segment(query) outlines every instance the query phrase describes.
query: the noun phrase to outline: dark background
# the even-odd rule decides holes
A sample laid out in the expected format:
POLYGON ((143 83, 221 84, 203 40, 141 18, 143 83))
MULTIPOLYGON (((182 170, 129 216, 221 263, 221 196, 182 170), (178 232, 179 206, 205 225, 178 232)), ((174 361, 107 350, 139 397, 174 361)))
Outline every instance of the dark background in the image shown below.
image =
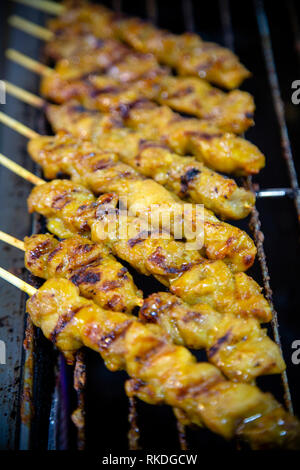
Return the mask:
MULTIPOLYGON (((253 94, 256 102, 255 127, 248 131, 246 137, 257 145, 266 154, 267 166, 254 180, 262 188, 290 187, 290 183, 282 150, 280 130, 269 83, 257 21, 257 3, 250 1, 162 1, 133 1, 125 0, 121 3, 122 11, 144 17, 156 11, 157 24, 176 33, 185 31, 193 24, 197 32, 205 39, 232 47, 253 75, 241 88, 253 94)), ((24 364, 22 345, 24 330, 24 296, 14 288, 0 281, 0 338, 7 342, 7 365, 0 365, 0 449, 18 449, 21 434, 22 447, 47 449, 49 413, 54 382, 54 366, 56 356, 48 342, 38 333, 36 339, 34 395, 35 409, 30 426, 20 424, 20 394, 24 364)), ((293 365, 291 361, 293 340, 300 339, 300 289, 299 226, 293 200, 288 198, 272 199, 258 200, 257 205, 265 238, 264 246, 271 278, 274 304, 278 315, 281 337, 295 412, 300 416, 300 365, 293 365)), ((87 449, 127 449, 127 399, 123 391, 123 385, 126 374, 108 372, 97 354, 87 351, 87 374, 88 380, 86 398, 87 424, 87 449)), ((295 1, 263 2, 269 24, 281 95, 284 102, 286 120, 296 168, 299 175, 299 154, 300 148, 299 125, 300 107, 291 103, 291 83, 300 77, 300 56, 299 3, 295 1)), ((16 84, 36 93, 38 89, 38 76, 4 60, 4 49, 13 47, 35 58, 40 58, 42 43, 23 33, 7 27, 6 19, 9 14, 16 13, 44 26, 48 15, 10 2, 1 2, 0 29, 0 79, 6 78, 16 84)), ((0 228, 20 238, 32 232, 32 220, 26 209, 26 199, 31 186, 0 167, 0 228)), ((176 425, 171 409, 138 403, 138 420, 141 430, 141 443, 143 448, 160 450, 179 449, 176 425)), ((26 139, 1 125, 1 152, 31 170, 35 168, 26 153, 26 139)), ((1 106, 1 110, 40 132, 46 129, 41 114, 7 96, 7 104, 1 106)), ((211 448, 233 449, 235 444, 228 444, 207 430, 188 431, 189 448, 197 450, 211 448)), ((0 245, 0 265, 21 276, 24 271, 22 254, 15 249, 0 245)), ((259 386, 273 392, 279 400, 284 401, 279 377, 259 378, 259 386)), ((158 284, 141 276, 134 277, 146 294, 162 288, 158 284)), ((67 444, 71 449, 76 447, 74 427, 68 420, 66 424, 67 444)), ((71 371, 66 371, 69 401, 66 409, 74 408, 74 394, 71 382, 71 371)), ((249 272, 258 282, 262 283, 259 262, 249 272)), ((248 230, 246 220, 240 226, 248 230)))

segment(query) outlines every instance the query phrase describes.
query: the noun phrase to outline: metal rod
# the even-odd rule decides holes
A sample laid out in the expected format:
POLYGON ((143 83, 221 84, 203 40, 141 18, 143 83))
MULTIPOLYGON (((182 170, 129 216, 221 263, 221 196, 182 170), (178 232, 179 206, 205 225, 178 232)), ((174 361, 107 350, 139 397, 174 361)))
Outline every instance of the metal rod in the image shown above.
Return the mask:
POLYGON ((272 189, 267 189, 256 191, 256 197, 259 198, 268 198, 287 197, 291 197, 293 198, 299 194, 299 189, 295 190, 291 188, 274 188, 272 189))
MULTIPOLYGON (((263 245, 264 236, 261 230, 261 224, 258 211, 255 207, 252 212, 249 226, 252 230, 257 248, 257 254, 261 269, 265 293, 266 297, 271 305, 273 317, 272 320, 272 327, 274 338, 283 356, 282 347, 279 332, 278 316, 273 304, 272 296, 272 292, 270 284, 270 277, 263 245)), ((284 393, 284 397, 285 403, 290 413, 293 414, 293 407, 286 370, 281 374, 284 393)), ((253 186, 251 177, 248 177, 245 183, 246 187, 251 190, 253 186)))

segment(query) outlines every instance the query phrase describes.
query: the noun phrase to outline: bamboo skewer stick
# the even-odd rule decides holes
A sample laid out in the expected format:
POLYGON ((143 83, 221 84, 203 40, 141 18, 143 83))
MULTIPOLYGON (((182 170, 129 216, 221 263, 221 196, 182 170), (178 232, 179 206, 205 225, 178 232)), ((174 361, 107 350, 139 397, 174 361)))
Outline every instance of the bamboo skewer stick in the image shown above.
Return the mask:
POLYGON ((66 11, 64 5, 62 5, 53 1, 45 0, 12 0, 14 1, 21 4, 32 7, 44 12, 55 15, 59 15, 66 11))
POLYGON ((37 108, 42 108, 46 103, 46 101, 38 96, 19 87, 7 81, 4 81, 6 92, 28 104, 37 108))
POLYGON ((45 183, 45 181, 32 173, 25 169, 21 166, 11 160, 0 153, 0 164, 14 173, 29 182, 35 185, 41 185, 45 183))
POLYGON ((34 295, 37 291, 37 289, 32 286, 19 278, 8 271, 0 267, 0 277, 16 287, 26 293, 30 296, 34 295))
POLYGON ((12 15, 12 16, 8 18, 8 22, 11 26, 16 28, 33 36, 41 40, 49 41, 50 40, 54 38, 54 35, 51 31, 46 28, 36 24, 17 15, 12 15))
POLYGON ((2 241, 23 251, 25 251, 24 242, 4 232, 0 230, 0 241, 2 241))
POLYGON ((0 112, 0 122, 1 122, 6 125, 13 129, 22 135, 30 139, 33 138, 37 137, 40 135, 38 133, 26 126, 2 112, 0 112))
POLYGON ((11 60, 27 69, 32 71, 40 75, 46 76, 54 73, 53 69, 21 53, 14 49, 7 49, 6 52, 6 57, 11 60))

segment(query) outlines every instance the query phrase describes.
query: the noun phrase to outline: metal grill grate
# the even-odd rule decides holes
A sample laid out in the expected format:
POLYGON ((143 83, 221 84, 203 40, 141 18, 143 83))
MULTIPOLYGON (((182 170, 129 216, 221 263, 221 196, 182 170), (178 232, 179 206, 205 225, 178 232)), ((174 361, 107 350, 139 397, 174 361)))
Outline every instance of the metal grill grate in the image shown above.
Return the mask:
MULTIPOLYGON (((269 92, 271 96, 281 140, 281 155, 286 166, 289 179, 289 184, 293 191, 293 200, 296 211, 296 220, 300 222, 300 195, 298 182, 285 115, 285 110, 281 95, 279 81, 275 65, 268 21, 263 2, 259 0, 254 0, 252 7, 257 23, 261 45, 261 49, 265 62, 265 71, 269 86, 269 92)), ((34 338, 34 330, 29 320, 25 331, 30 348, 25 350, 25 354, 23 358, 23 397, 22 406, 24 413, 20 423, 19 446, 24 449, 32 447, 32 442, 37 442, 37 433, 39 428, 35 425, 36 418, 32 412, 35 396, 41 396, 36 389, 36 384, 27 380, 32 374, 33 345, 37 342, 36 353, 41 343, 39 337, 34 338)), ((74 444, 75 439, 68 425, 68 418, 63 415, 70 404, 61 407, 57 398, 61 396, 61 388, 62 382, 68 375, 65 371, 60 358, 58 358, 56 373, 56 383, 52 397, 47 406, 51 417, 59 418, 50 421, 48 447, 54 448, 58 445, 60 449, 74 444), (59 444, 57 438, 58 426, 63 423, 67 423, 67 427, 62 434, 67 437, 59 444)), ((273 302, 269 274, 264 247, 264 236, 260 228, 266 215, 264 211, 255 209, 251 217, 249 225, 258 249, 258 263, 266 295, 269 300, 273 302)), ((214 4, 215 15, 219 18, 222 31, 221 39, 227 47, 234 49, 236 38, 232 15, 236 8, 235 3, 228 0, 220 0, 214 4)), ((174 12, 182 12, 182 30, 195 31, 202 33, 201 26, 197 22, 197 3, 192 0, 182 0, 174 3, 174 12)), ((85 400, 84 396, 85 374, 85 363, 88 370, 99 367, 99 361, 95 365, 87 353, 87 358, 79 357, 75 371, 74 379, 78 402, 78 406, 83 410, 85 400)), ((147 444, 150 440, 150 432, 145 430, 146 424, 145 416, 150 418, 144 410, 137 412, 135 400, 130 402, 129 420, 131 424, 129 439, 132 448, 136 448, 138 444, 138 436, 137 421, 143 424, 142 430, 145 434, 147 444)), ((145 0, 144 5, 138 7, 143 9, 147 18, 160 26, 168 27, 168 24, 160 24, 160 19, 162 15, 163 5, 156 0, 145 0)), ((293 405, 286 371, 282 376, 282 381, 285 404, 292 413, 293 405)), ((207 437, 206 431, 198 431, 196 439, 206 445, 206 441, 213 446, 228 446, 215 437, 207 437)), ((119 12, 126 11, 133 8, 128 1, 112 0, 112 4, 105 2, 119 12)), ((272 326, 275 340, 282 349, 280 338, 278 316, 274 308, 272 326)), ((178 425, 178 431, 180 447, 184 449, 187 445, 185 431, 182 427, 178 425)), ((78 448, 83 448, 85 439, 84 428, 80 427, 77 443, 78 448)), ((95 428, 88 409, 87 432, 87 445, 92 431, 88 431, 95 428)), ((245 186, 254 189, 255 185, 250 177, 243 181, 245 186)), ((55 378, 53 355, 49 359, 47 349, 45 354, 52 365, 53 382, 55 378)), ((169 414, 163 411, 162 416, 166 416, 170 427, 174 426, 169 414)), ((191 433, 188 437, 189 447, 193 447, 195 440, 191 433)), ((154 411, 151 426, 158 425, 157 416, 154 411)), ((35 232, 39 230, 39 220, 35 218, 34 227, 35 232)), ((40 23, 44 25, 45 15, 41 14, 38 18, 40 23)), ((106 376, 102 374, 102 379, 101 387, 104 386, 106 376)), ((168 440, 176 439, 176 433, 172 432, 172 437, 168 440)), ((275 380, 271 380, 271 385, 277 387, 275 380)), ((102 420, 98 413, 94 419, 102 420)), ((90 394, 89 384, 86 392, 90 394)), ((287 337, 291 337, 290 328, 287 337)), ((272 197, 271 204, 276 202, 272 197)), ((18 83, 26 88, 26 84, 18 83)), ((69 383, 68 392, 72 388, 69 383)), ((169 12, 173 11, 169 6, 169 12)), ((24 307, 23 302, 20 311, 24 307)), ((35 373, 35 379, 39 379, 35 373)), ((272 258, 268 257, 269 263, 272 258)), ((179 19, 176 24, 180 23, 179 19)))

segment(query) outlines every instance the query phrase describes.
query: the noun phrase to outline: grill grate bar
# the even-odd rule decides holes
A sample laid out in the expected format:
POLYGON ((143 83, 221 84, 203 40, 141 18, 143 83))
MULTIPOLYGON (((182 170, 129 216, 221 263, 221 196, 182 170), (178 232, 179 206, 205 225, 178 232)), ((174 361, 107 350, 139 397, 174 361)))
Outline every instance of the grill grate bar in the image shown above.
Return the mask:
MULTIPOLYGON (((272 297, 272 292, 270 284, 270 277, 265 253, 263 245, 264 236, 261 227, 260 215, 256 207, 254 209, 250 218, 249 227, 253 234, 255 243, 257 248, 257 255, 260 266, 266 298, 267 298, 271 305, 272 311, 272 329, 275 341, 280 349, 282 356, 283 354, 279 331, 278 315, 274 307, 272 297)), ((219 4, 225 45, 233 50, 234 48, 234 37, 229 4, 228 0, 220 0, 219 4)), ((284 399, 287 409, 293 414, 293 407, 289 385, 286 370, 281 375, 284 394, 284 399)), ((244 186, 255 193, 252 177, 244 178, 244 186)), ((298 188, 298 182, 297 185, 294 189, 293 194, 294 198, 298 188)))
POLYGON ((151 22, 155 24, 157 21, 157 12, 156 1, 154 0, 146 0, 146 9, 147 19, 151 21, 151 22))
POLYGON ((193 8, 192 1, 190 0, 184 0, 182 3, 183 11, 183 15, 185 27, 185 31, 186 30, 190 32, 195 32, 195 25, 193 13, 193 8))
POLYGON ((294 196, 294 201, 298 218, 298 222, 300 225, 300 202, 299 185, 291 148, 291 145, 286 122, 285 117, 284 105, 281 96, 279 82, 275 64, 270 35, 270 31, 267 17, 264 8, 262 0, 255 0, 256 15, 262 46, 268 77, 271 89, 272 98, 280 129, 282 152, 284 159, 285 159, 292 188, 295 191, 294 196))

